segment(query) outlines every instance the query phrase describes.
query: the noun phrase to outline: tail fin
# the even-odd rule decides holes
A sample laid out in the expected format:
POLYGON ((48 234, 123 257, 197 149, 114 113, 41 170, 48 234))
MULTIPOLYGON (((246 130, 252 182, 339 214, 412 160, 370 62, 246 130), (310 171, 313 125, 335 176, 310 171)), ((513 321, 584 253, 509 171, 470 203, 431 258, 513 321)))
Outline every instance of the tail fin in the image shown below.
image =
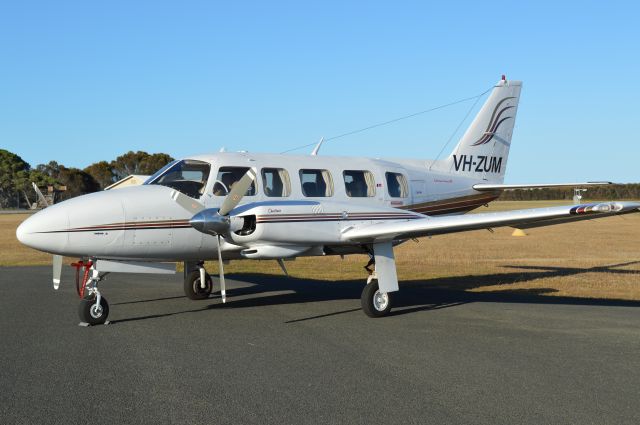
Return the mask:
POLYGON ((520 81, 508 81, 504 78, 497 84, 481 109, 462 137, 450 156, 442 162, 439 168, 454 174, 459 174, 492 182, 503 182, 522 84, 520 81))

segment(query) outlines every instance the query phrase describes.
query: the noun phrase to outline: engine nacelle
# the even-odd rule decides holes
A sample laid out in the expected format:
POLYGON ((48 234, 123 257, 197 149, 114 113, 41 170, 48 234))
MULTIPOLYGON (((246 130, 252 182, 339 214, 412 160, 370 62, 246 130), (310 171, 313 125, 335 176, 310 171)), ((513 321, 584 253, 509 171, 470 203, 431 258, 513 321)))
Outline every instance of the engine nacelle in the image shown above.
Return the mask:
MULTIPOLYGON (((242 221, 242 227, 225 236, 229 241, 241 246, 249 247, 262 246, 291 246, 294 251, 311 247, 327 245, 339 245, 343 243, 341 235, 345 230, 354 226, 367 225, 385 220, 396 219, 403 220, 416 218, 417 214, 388 207, 376 207, 345 203, 310 201, 273 201, 249 204, 236 208, 231 214, 242 221)), ((286 258, 292 256, 285 253, 267 254, 263 257, 248 257, 254 253, 248 253, 246 258, 286 258)))
MULTIPOLYGON (((339 221, 342 213, 328 212, 335 209, 314 201, 282 201, 278 202, 264 202, 247 205, 246 210, 241 207, 235 210, 234 214, 243 220, 243 227, 229 235, 233 242, 239 245, 252 246, 254 242, 265 247, 278 245, 291 246, 293 251, 306 250, 313 246, 339 241, 339 221)), ((251 256, 246 258, 286 258, 293 256, 284 254, 271 254, 267 257, 257 257, 251 256)))
POLYGON ((241 256, 248 259, 275 259, 292 258, 300 255, 308 251, 313 247, 309 246, 287 245, 280 246, 268 245, 262 245, 242 250, 240 253, 241 256))

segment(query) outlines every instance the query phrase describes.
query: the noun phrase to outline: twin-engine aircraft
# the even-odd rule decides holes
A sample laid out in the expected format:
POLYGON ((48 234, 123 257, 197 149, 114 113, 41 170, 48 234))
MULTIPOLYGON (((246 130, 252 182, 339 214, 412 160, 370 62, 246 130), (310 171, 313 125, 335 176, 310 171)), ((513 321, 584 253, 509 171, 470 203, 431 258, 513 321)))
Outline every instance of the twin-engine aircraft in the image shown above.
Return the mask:
POLYGON ((299 156, 224 152, 190 157, 169 163, 140 186, 89 194, 51 206, 24 221, 17 230, 17 237, 24 245, 53 254, 53 280, 56 290, 60 282, 62 256, 78 257, 76 286, 82 302, 79 311, 82 322, 102 325, 107 319, 109 307, 97 286, 109 272, 160 273, 176 271, 168 262, 184 262, 184 288, 186 296, 195 300, 209 298, 214 284, 204 267, 204 260, 218 258, 221 299, 226 302, 224 261, 234 259, 275 259, 284 267, 283 260, 306 256, 369 254, 371 271, 361 295, 362 310, 370 317, 386 316, 392 308, 392 294, 399 290, 393 247, 411 238, 507 226, 529 228, 636 212, 640 210, 639 202, 611 202, 464 215, 469 211, 493 201, 506 189, 557 186, 586 186, 593 183, 507 185, 503 183, 522 84, 504 78, 495 85, 487 100, 449 157, 443 160, 346 158, 313 155, 299 156))

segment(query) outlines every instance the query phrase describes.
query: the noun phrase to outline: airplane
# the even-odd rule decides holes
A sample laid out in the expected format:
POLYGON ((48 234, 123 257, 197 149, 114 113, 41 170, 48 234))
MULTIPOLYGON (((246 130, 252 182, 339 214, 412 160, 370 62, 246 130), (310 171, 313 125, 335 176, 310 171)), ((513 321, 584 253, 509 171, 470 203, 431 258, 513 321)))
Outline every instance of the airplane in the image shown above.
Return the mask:
POLYGON ((143 185, 87 194, 50 206, 27 219, 18 227, 16 234, 20 242, 38 250, 53 254, 53 288, 59 288, 63 256, 81 258, 76 264, 76 288, 80 299, 79 314, 81 321, 90 325, 105 324, 110 307, 98 287, 108 273, 175 273, 175 263, 184 262, 184 290, 187 297, 196 301, 208 298, 213 291, 213 280, 203 265, 205 260, 218 260, 220 297, 226 303, 224 262, 235 259, 276 259, 286 273, 283 260, 334 255, 369 254, 370 260, 366 267, 369 272, 361 297, 362 310, 370 317, 383 317, 390 313, 393 303, 393 293, 399 290, 393 247, 413 238, 507 226, 523 229, 639 212, 640 202, 604 202, 499 212, 463 214, 497 199, 503 190, 521 188, 562 187, 581 187, 609 182, 549 184, 503 184, 522 85, 521 81, 508 81, 503 75, 449 156, 439 160, 407 159, 382 159, 317 155, 319 146, 309 155, 264 154, 243 152, 224 152, 193 156, 171 162, 146 180, 143 185))

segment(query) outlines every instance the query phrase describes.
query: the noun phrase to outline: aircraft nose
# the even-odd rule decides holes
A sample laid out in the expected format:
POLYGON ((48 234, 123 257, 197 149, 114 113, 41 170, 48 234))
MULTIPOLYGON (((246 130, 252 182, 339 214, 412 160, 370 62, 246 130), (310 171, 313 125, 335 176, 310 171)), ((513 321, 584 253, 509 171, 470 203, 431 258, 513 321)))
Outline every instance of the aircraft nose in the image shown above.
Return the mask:
POLYGON ((19 225, 16 231, 16 236, 19 242, 20 242, 25 245, 28 245, 28 236, 30 232, 29 225, 30 224, 26 222, 30 219, 27 219, 19 225))
POLYGON ((17 227, 16 236, 21 243, 29 247, 42 251, 53 253, 61 252, 65 247, 67 242, 68 234, 65 230, 68 230, 68 215, 65 210, 54 206, 41 211, 28 218, 17 227))

